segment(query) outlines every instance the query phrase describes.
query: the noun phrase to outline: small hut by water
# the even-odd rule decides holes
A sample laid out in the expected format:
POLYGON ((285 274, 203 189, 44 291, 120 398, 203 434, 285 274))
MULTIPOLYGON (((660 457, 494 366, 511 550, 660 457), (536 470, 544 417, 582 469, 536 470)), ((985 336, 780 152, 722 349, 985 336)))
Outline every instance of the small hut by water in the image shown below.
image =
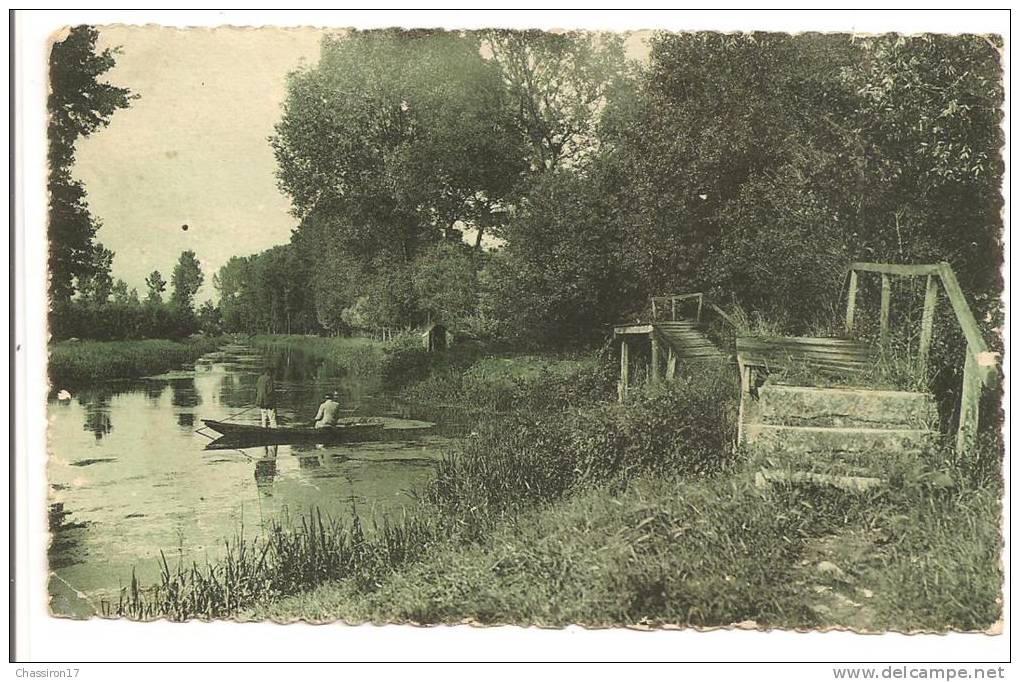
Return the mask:
POLYGON ((424 349, 429 352, 438 352, 445 351, 452 342, 452 335, 444 325, 437 323, 431 323, 421 333, 424 349))

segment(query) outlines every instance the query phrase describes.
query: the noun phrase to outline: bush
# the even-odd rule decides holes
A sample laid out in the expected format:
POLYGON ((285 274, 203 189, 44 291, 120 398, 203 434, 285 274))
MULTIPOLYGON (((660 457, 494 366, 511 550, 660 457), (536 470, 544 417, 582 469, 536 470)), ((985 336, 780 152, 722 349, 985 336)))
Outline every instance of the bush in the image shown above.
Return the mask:
POLYGON ((651 471, 685 475, 699 475, 721 469, 727 463, 735 430, 734 377, 729 376, 729 368, 720 366, 717 371, 706 371, 663 386, 626 405, 607 404, 555 413, 531 414, 519 412, 505 418, 483 422, 458 454, 440 462, 432 498, 439 506, 466 513, 474 519, 511 514, 538 503, 554 501, 572 489, 628 480, 639 472, 651 471))
POLYGON ((468 418, 485 418, 508 413, 533 414, 566 409, 609 399, 615 395, 616 371, 606 349, 592 355, 557 357, 523 355, 501 356, 484 355, 492 347, 466 342, 458 344, 452 352, 429 355, 428 376, 403 390, 401 395, 410 402, 454 408, 468 418))
POLYGON ((433 362, 433 356, 424 348, 422 340, 416 333, 406 333, 396 337, 389 342, 384 351, 380 372, 383 386, 392 389, 396 389, 411 383, 422 380, 428 375, 433 362))

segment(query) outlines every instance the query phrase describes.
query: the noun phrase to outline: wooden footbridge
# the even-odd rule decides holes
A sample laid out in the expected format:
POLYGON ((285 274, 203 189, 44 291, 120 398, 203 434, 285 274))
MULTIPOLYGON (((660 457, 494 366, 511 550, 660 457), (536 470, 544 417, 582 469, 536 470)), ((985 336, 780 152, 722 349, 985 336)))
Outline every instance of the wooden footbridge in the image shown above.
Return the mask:
POLYGON ((738 443, 804 459, 839 456, 848 461, 863 453, 913 453, 929 445, 940 431, 934 397, 928 392, 896 390, 874 385, 874 369, 889 347, 892 278, 926 278, 914 368, 918 377, 926 378, 940 293, 946 297, 966 343, 956 436, 956 450, 966 452, 973 444, 977 433, 980 396, 998 377, 998 357, 990 351, 949 263, 907 265, 857 262, 849 265, 847 276, 847 303, 842 335, 829 337, 784 337, 751 335, 701 293, 678 294, 652 298, 650 319, 614 327, 614 337, 620 341, 620 399, 624 401, 634 380, 657 382, 674 379, 678 365, 688 365, 690 372, 706 361, 735 363, 740 379, 738 443), (855 339, 859 284, 863 276, 878 277, 881 285, 877 340, 855 339), (790 368, 808 369, 799 376, 835 379, 806 385, 790 368), (705 317, 716 316, 715 335, 709 336, 705 317), (648 363, 635 362, 638 349, 648 363))

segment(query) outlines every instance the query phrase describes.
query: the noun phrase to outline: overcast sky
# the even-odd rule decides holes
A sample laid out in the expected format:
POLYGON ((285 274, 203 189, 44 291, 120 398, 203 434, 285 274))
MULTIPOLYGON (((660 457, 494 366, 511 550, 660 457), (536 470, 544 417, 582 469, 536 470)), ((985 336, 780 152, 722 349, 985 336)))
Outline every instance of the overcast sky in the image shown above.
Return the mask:
MULTIPOLYGON (((106 74, 106 79, 141 96, 129 108, 115 112, 109 127, 78 143, 76 176, 86 184, 91 212, 103 222, 97 239, 114 252, 113 277, 123 279, 144 297, 146 275, 158 268, 167 281, 181 251, 193 248, 202 264, 206 280, 198 300, 215 299, 211 276, 233 255, 248 255, 288 241, 297 221, 289 214, 289 200, 276 188, 274 156, 267 140, 280 116, 287 73, 300 66, 317 63, 321 29, 187 29, 129 26, 101 27, 98 48, 121 46, 115 68, 106 74)), ((647 49, 636 35, 627 43, 631 57, 646 57, 647 49)))
POLYGON ((206 282, 198 298, 214 298, 211 277, 232 255, 247 255, 288 241, 296 222, 289 212, 289 200, 276 188, 274 156, 267 140, 280 116, 287 73, 300 65, 316 62, 321 32, 313 29, 208 30, 131 27, 102 27, 98 47, 121 46, 122 52, 106 79, 141 96, 126 109, 115 112, 109 127, 79 142, 76 174, 86 185, 91 212, 103 221, 97 239, 114 251, 113 274, 144 294, 144 278, 156 268, 168 279, 181 250, 193 249, 202 263, 206 282))

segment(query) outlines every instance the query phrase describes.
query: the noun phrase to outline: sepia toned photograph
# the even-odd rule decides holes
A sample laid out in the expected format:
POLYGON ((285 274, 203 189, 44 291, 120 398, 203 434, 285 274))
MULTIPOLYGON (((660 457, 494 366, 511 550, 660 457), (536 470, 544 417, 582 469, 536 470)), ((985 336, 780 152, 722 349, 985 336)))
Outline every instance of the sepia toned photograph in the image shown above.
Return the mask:
POLYGON ((75 24, 57 30, 46 45, 47 607, 52 618, 79 620, 385 624, 938 633, 1001 634, 1003 628, 1004 366, 1004 40, 1000 34, 627 30, 506 28, 494 17, 490 28, 447 30, 425 24, 375 29, 75 24))

